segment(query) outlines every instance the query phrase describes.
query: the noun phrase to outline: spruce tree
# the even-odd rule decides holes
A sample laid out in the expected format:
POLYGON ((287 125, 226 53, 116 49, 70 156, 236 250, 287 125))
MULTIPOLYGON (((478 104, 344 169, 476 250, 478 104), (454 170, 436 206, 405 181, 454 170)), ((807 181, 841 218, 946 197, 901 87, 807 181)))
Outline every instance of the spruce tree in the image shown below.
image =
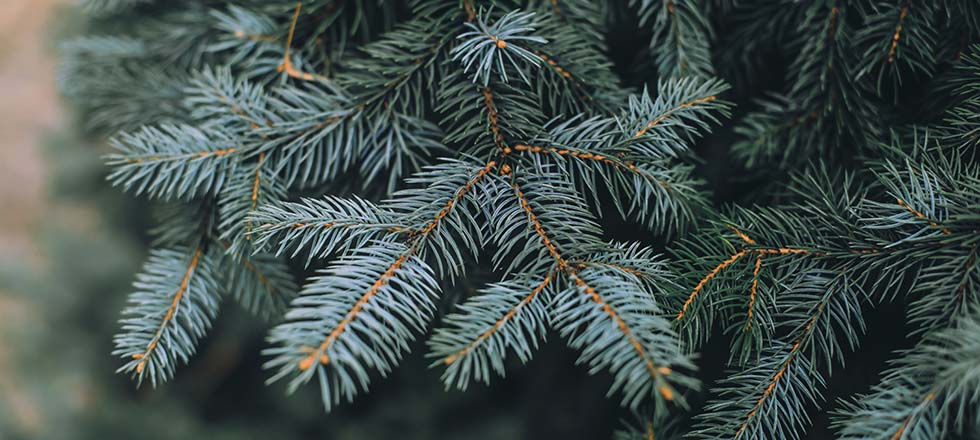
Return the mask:
POLYGON ((92 127, 110 135, 115 152, 105 158, 113 185, 151 201, 158 219, 151 253, 137 277, 114 344, 120 372, 157 387, 180 372, 230 297, 270 326, 264 357, 271 382, 318 387, 326 411, 351 400, 393 369, 419 338, 448 389, 488 383, 530 359, 548 334, 560 336, 591 373, 609 375, 611 397, 635 413, 616 436, 627 438, 765 439, 804 438, 816 418, 829 417, 832 433, 842 439, 941 439, 980 436, 980 163, 977 156, 980 99, 980 4, 970 0, 916 1, 631 0, 623 3, 586 0, 226 1, 88 0, 91 33, 64 45, 61 85, 92 127), (868 341, 866 315, 888 304, 900 304, 908 345, 856 393, 835 400, 826 398, 828 383, 868 341), (727 347, 721 379, 704 363, 718 347, 727 347))

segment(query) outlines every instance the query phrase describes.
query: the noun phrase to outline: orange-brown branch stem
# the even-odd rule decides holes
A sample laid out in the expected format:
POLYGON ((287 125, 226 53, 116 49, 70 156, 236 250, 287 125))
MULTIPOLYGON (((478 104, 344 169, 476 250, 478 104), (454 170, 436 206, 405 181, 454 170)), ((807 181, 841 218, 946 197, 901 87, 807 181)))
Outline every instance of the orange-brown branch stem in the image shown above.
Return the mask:
POLYGON ((549 253, 557 263, 559 270, 564 270, 568 264, 554 243, 545 231, 542 224, 533 210, 527 198, 518 185, 514 182, 513 187, 521 207, 526 213, 530 222, 536 233, 540 238, 543 245, 548 249, 549 253))
POLYGON ((513 318, 520 309, 533 301, 552 281, 552 274, 548 274, 540 284, 533 288, 529 294, 513 307, 492 326, 481 334, 465 348, 452 355, 445 358, 443 362, 448 365, 454 362, 467 354, 503 327, 509 321, 513 318))
POLYGON ((194 253, 190 262, 186 269, 178 289, 173 296, 172 301, 157 331, 145 350, 142 354, 135 354, 132 358, 141 360, 136 364, 136 372, 141 375, 144 370, 147 362, 158 345, 163 333, 174 317, 180 302, 186 292, 194 272, 199 263, 203 251, 203 247, 198 247, 194 253))
POLYGON ((560 148, 540 146, 535 146, 519 144, 512 147, 507 147, 503 150, 506 155, 513 151, 522 152, 527 152, 537 154, 550 154, 573 157, 583 160, 587 160, 596 161, 605 164, 637 174, 648 180, 655 182, 664 188, 669 190, 669 185, 665 182, 655 178, 629 161, 621 162, 605 155, 594 153, 576 151, 564 148, 560 148))
POLYGON ((762 394, 748 414, 735 435, 736 439, 747 427, 749 422, 755 417, 767 398, 771 396, 778 384, 785 376, 791 363, 795 360, 802 346, 806 336, 810 334, 816 321, 824 309, 823 303, 821 303, 814 314, 808 321, 801 334, 794 343, 790 351, 785 360, 770 381, 769 385, 765 388, 762 394))
POLYGON ((278 291, 271 283, 265 275, 250 261, 246 258, 243 257, 240 262, 250 271, 254 273, 259 280, 262 285, 266 288, 269 293, 274 295, 278 293, 278 291))
MULTIPOLYGON (((260 184, 261 184, 261 172, 265 158, 265 153, 260 153, 254 174, 252 191, 250 197, 251 201, 250 210, 252 213, 256 210, 258 204, 260 184)), ((250 241, 252 226, 252 221, 248 220, 246 223, 246 228, 245 239, 250 241)))
POLYGON ((916 416, 922 411, 918 408, 922 408, 937 398, 934 392, 930 392, 920 403, 917 409, 907 416, 906 418, 896 431, 890 438, 890 440, 900 440, 902 436, 916 416))
POLYGON ((963 281, 958 285, 956 293, 958 300, 962 301, 964 297, 970 276, 970 273, 976 260, 976 248, 975 244, 972 248, 972 252, 970 256, 967 260, 964 265, 963 281))
POLYGON ((592 99, 585 89, 585 86, 565 68, 557 62, 554 58, 539 50, 534 49, 529 51, 531 51, 540 59, 553 69, 556 74, 569 81, 578 91, 582 93, 584 99, 588 101, 592 99))
MULTIPOLYGON (((662 375, 672 374, 668 367, 656 367, 652 359, 648 356, 644 347, 636 338, 628 325, 611 305, 603 299, 599 293, 579 276, 576 268, 569 265, 568 261, 563 257, 554 243, 549 237, 519 186, 515 183, 513 185, 521 206, 527 214, 529 221, 541 240, 557 263, 559 271, 565 271, 574 281, 595 303, 601 306, 604 311, 626 337, 628 342, 640 357, 651 376, 656 380, 662 375)), ((675 391, 667 385, 663 383, 658 390, 666 401, 673 400, 675 391)))
MULTIPOLYGON (((797 254, 822 256, 827 254, 800 248, 779 247, 777 248, 749 248, 738 251, 717 265, 697 283, 676 317, 676 321, 683 319, 688 309, 704 287, 725 269, 735 263, 744 256, 755 253, 757 257, 755 269, 753 275, 753 282, 750 296, 749 315, 751 319, 758 283, 758 276, 761 269, 761 261, 764 255, 786 255, 797 254)), ((756 245, 756 241, 735 227, 729 226, 747 245, 756 245)))
POLYGON ((463 3, 464 9, 467 15, 467 22, 471 22, 475 19, 477 14, 475 9, 472 4, 471 0, 464 0, 463 3))
POLYGON ((405 253, 394 262, 378 277, 373 285, 365 292, 354 306, 321 343, 317 348, 304 347, 302 351, 309 354, 298 362, 298 368, 302 371, 308 370, 318 361, 326 366, 330 361, 327 350, 355 319, 372 298, 376 296, 395 274, 418 251, 421 239, 428 235, 466 194, 480 181, 487 175, 497 163, 492 160, 450 198, 445 207, 437 213, 434 217, 417 235, 412 235, 416 239, 405 253))
POLYGON ((190 158, 197 159, 215 156, 219 157, 237 153, 237 148, 227 148, 225 149, 221 149, 210 151, 204 151, 193 153, 182 154, 177 156, 159 157, 128 159, 125 161, 128 163, 137 163, 161 161, 172 160, 176 160, 182 158, 190 158))
MULTIPOLYGON (((243 256, 240 259, 241 264, 248 270, 254 273, 261 283, 267 290, 271 294, 277 294, 278 290, 271 283, 268 279, 247 257, 243 256)), ((230 243, 226 241, 222 241, 221 243, 223 247, 227 249, 231 247, 230 243)))
POLYGON ((649 130, 658 125, 671 116, 677 111, 681 110, 681 109, 695 106, 699 104, 709 102, 718 98, 713 95, 709 96, 693 100, 689 102, 683 103, 669 110, 661 116, 653 120, 635 134, 634 137, 639 137, 645 135, 649 130))
MULTIPOLYGON (((911 206, 901 199, 896 199, 898 205, 902 207, 911 213, 918 218, 925 220, 933 227, 939 228, 940 226, 937 222, 931 219, 921 212, 914 209, 911 206)), ((941 228, 942 233, 947 234, 947 235, 952 234, 951 230, 947 228, 941 228)))
POLYGON ((888 63, 893 63, 899 42, 902 34, 904 23, 909 11, 911 4, 911 0, 908 0, 900 10, 899 21, 895 29, 889 49, 888 56, 888 63))
POLYGON ((755 266, 753 272, 753 278, 751 287, 748 307, 746 324, 745 329, 750 330, 754 315, 754 309, 758 288, 759 274, 761 270, 763 258, 764 254, 759 254, 756 259, 755 266))
POLYGON ((742 240, 748 244, 753 245, 757 244, 755 240, 751 238, 746 234, 735 227, 730 225, 729 228, 737 234, 742 240))
POLYGON ((496 161, 490 161, 477 173, 475 177, 468 181, 446 204, 437 214, 431 222, 420 230, 420 236, 427 236, 440 222, 445 216, 449 214, 457 202, 463 198, 470 190, 488 174, 497 163, 496 161))
POLYGON ((838 16, 840 9, 838 6, 832 6, 830 13, 827 35, 829 39, 833 39, 837 28, 838 16))
POLYGON ((493 138, 494 143, 500 152, 506 151, 506 145, 505 145, 502 132, 499 126, 498 113, 490 87, 485 87, 482 91, 484 102, 488 112, 488 122, 493 138))
MULTIPOLYGON (((670 375, 672 371, 666 367, 656 367, 652 359, 648 356, 644 347, 636 338, 630 328, 615 309, 607 302, 606 302, 596 290, 579 277, 574 269, 570 268, 568 270, 574 281, 595 303, 602 307, 602 309, 611 319, 623 334, 627 337, 627 341, 640 357, 649 373, 656 380, 661 375, 670 375)), ((662 384, 658 390, 661 394, 663 398, 669 401, 674 399, 674 392, 667 384, 662 384)))
POLYGON ((688 309, 700 292, 709 281, 719 274, 722 270, 738 261, 741 258, 746 255, 747 251, 746 250, 742 250, 732 255, 714 268, 703 278, 699 282, 695 287, 683 305, 675 320, 682 320, 688 309))
POLYGON ((317 348, 299 362, 298 366, 300 370, 306 370, 312 367, 317 360, 322 364, 327 365, 330 360, 326 352, 330 346, 346 329, 374 296, 376 296, 402 266, 414 255, 416 248, 412 247, 392 263, 376 280, 373 284, 317 348))
POLYGON ((326 80, 327 78, 321 75, 317 75, 312 73, 303 72, 295 68, 290 58, 291 47, 296 27, 302 7, 301 2, 296 5, 293 17, 291 22, 285 47, 283 61, 276 69, 280 72, 285 72, 288 76, 299 79, 308 81, 317 80, 326 80))

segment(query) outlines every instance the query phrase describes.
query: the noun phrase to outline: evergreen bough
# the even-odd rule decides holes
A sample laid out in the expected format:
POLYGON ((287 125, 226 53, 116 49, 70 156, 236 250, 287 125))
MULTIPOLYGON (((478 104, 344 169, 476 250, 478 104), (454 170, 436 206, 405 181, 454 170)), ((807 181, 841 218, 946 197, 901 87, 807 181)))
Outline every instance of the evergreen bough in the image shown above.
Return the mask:
POLYGON ((980 409, 980 163, 977 158, 980 106, 980 45, 980 7, 971 0, 741 1, 736 0, 590 1, 217 1, 89 0, 94 32, 64 46, 61 86, 94 128, 113 133, 110 182, 160 205, 153 249, 124 313, 114 353, 124 359, 119 371, 155 385, 169 379, 192 355, 218 313, 221 295, 231 295, 250 311, 273 321, 265 367, 291 390, 315 380, 327 410, 367 389, 371 380, 394 369, 414 339, 428 332, 427 353, 448 387, 463 388, 505 373, 510 356, 526 363, 553 328, 594 372, 607 371, 623 404, 641 412, 620 438, 802 438, 815 411, 833 411, 832 427, 842 439, 930 439, 977 435, 980 409), (899 352, 869 392, 833 403, 823 398, 830 376, 861 343, 867 311, 892 300, 903 304, 914 347, 899 352), (712 140, 730 145, 731 181, 753 190, 728 204, 713 200, 698 168, 699 139, 720 124, 729 131, 712 140), (708 340, 730 339, 729 375, 701 390, 696 354, 708 340), (604 39, 625 23, 649 41, 628 69, 614 67, 604 39), (609 239, 610 216, 655 232, 659 245, 609 239), (460 280, 484 285, 437 317, 441 297, 460 280), (772 72, 772 59, 784 59, 785 70, 772 72), (300 289, 295 277, 315 267, 300 289), (730 121, 731 102, 746 103, 730 121))

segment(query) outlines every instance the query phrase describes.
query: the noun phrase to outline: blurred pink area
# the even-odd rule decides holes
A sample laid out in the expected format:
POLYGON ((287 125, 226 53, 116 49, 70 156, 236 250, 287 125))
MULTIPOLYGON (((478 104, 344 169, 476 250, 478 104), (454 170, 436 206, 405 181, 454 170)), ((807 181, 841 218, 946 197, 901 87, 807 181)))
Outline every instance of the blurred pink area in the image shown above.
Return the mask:
MULTIPOLYGON (((38 221, 45 211, 44 167, 42 147, 45 134, 57 129, 63 121, 55 86, 55 62, 50 43, 52 13, 61 0, 1 0, 3 5, 0 9, 0 94, 3 98, 0 102, 0 264, 15 264, 25 267, 38 267, 41 263, 41 257, 35 243, 38 221)), ((0 291, 0 406, 12 412, 12 419, 27 432, 38 432, 43 418, 30 395, 21 386, 11 364, 8 337, 15 334, 18 326, 30 325, 32 311, 21 301, 0 291)))
POLYGON ((38 217, 43 213, 44 191, 44 169, 41 146, 45 134, 57 128, 62 121, 55 83, 55 62, 50 43, 52 12, 60 0, 3 0, 4 5, 0 10, 0 94, 3 98, 0 108, 0 258, 36 264, 39 255, 32 241, 38 217))

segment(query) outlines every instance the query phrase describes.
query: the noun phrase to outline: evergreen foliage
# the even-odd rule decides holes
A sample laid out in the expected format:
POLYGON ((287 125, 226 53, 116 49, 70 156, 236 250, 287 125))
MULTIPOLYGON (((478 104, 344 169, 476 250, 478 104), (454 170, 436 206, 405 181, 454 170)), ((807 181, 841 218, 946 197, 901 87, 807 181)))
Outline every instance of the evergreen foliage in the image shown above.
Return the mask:
POLYGON ((980 261, 980 163, 976 154, 980 95, 980 9, 970 0, 672 1, 332 1, 139 1, 89 1, 95 33, 65 45, 61 85, 95 127, 112 133, 111 183, 166 207, 149 260, 138 278, 115 343, 124 373, 157 386, 187 361, 219 312, 220 295, 232 296, 253 313, 271 319, 265 368, 291 392, 315 380, 327 411, 367 390, 370 382, 391 372, 420 336, 447 388, 466 389, 473 381, 487 383, 530 358, 553 330, 590 370, 611 377, 610 393, 638 415, 619 438, 804 438, 817 414, 834 413, 832 428, 840 438, 925 439, 980 435, 980 261), (890 301, 903 305, 909 342, 866 394, 828 400, 828 386, 865 342, 869 312, 890 301), (699 153, 722 143, 731 173, 711 182, 747 190, 733 201, 711 193, 699 153), (699 370, 698 353, 718 338, 730 342, 725 378, 712 380, 699 370), (627 69, 606 44, 623 25, 644 42, 627 69), (626 222, 653 234, 655 244, 620 235, 614 226, 626 222))

